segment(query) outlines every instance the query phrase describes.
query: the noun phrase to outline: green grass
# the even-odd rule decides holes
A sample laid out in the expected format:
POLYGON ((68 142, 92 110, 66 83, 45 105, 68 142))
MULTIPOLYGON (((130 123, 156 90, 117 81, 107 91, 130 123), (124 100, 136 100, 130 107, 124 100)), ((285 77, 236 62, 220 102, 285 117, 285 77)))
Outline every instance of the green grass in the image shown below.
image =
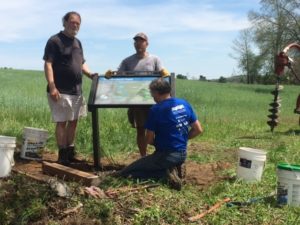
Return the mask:
MULTIPOLYGON (((299 91, 299 86, 285 86, 284 90, 280 92, 282 103, 279 126, 275 128, 275 132, 271 133, 267 124, 269 104, 272 100, 270 91, 274 89, 274 85, 252 85, 206 82, 183 80, 176 80, 176 95, 189 101, 195 109, 204 128, 204 134, 190 141, 208 146, 209 151, 192 153, 189 159, 204 163, 212 162, 224 159, 223 155, 231 151, 235 151, 242 146, 263 149, 267 151, 267 162, 261 182, 250 184, 237 180, 226 180, 215 184, 204 190, 200 190, 195 186, 186 184, 181 192, 170 190, 164 185, 149 192, 138 193, 120 203, 129 217, 132 224, 188 224, 187 217, 197 214, 221 199, 229 197, 237 201, 245 201, 250 198, 257 197, 266 197, 272 194, 276 189, 276 165, 280 162, 287 162, 300 165, 299 137, 300 131, 298 123, 299 116, 293 114, 294 105, 299 91)), ((29 126, 47 129, 51 134, 47 144, 47 148, 55 150, 54 128, 48 107, 45 88, 46 84, 43 72, 35 71, 9 70, 0 70, 0 135, 16 136, 21 145, 23 128, 29 126)), ((201 220, 201 224, 300 224, 299 208, 276 206, 276 200, 273 196, 243 208, 231 208, 223 207, 216 213, 208 214, 201 220)), ((126 109, 99 109, 101 150, 107 155, 120 156, 137 150, 135 143, 135 130, 130 127, 127 121, 126 109)), ((91 213, 85 213, 89 217, 102 218, 103 225, 112 218, 115 224, 124 224, 124 215, 115 209, 121 207, 111 200, 105 200, 98 202, 89 201, 84 203, 89 210, 95 207, 91 213), (103 210, 96 209, 100 206, 103 210)), ((88 155, 92 153, 92 141, 91 114, 79 121, 76 144, 81 153, 88 155)), ((22 211, 24 220, 36 220, 40 216, 38 209, 43 215, 45 203, 49 198, 49 192, 46 199, 32 199, 29 210, 22 211)), ((105 189, 111 186, 133 185, 128 181, 112 179, 101 185, 105 189)), ((9 217, 14 215, 7 206, 1 204, 0 217, 9 217)), ((87 100, 91 83, 88 79, 84 79, 84 93, 87 100)), ((231 176, 235 175, 235 169, 230 169, 222 172, 231 176)), ((229 162, 234 162, 235 158, 230 158, 229 162)), ((57 223, 52 219, 52 225, 57 223)))

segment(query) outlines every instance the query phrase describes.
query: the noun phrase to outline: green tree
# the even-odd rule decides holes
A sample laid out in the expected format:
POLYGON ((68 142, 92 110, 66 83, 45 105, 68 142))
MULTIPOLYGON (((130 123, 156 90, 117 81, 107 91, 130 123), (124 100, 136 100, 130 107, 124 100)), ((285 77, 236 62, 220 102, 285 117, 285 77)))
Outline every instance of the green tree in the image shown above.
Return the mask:
POLYGON ((225 77, 221 76, 218 80, 219 83, 226 83, 227 81, 227 79, 225 77))
POLYGON ((260 55, 263 62, 264 73, 273 73, 274 69, 274 58, 277 53, 281 51, 288 44, 296 41, 300 42, 300 18, 299 14, 300 0, 260 0, 261 7, 259 12, 251 11, 249 14, 249 19, 252 25, 253 30, 254 34, 254 40, 256 44, 260 51, 260 55))
POLYGON ((180 74, 179 74, 175 77, 178 79, 188 79, 187 76, 180 74))
POLYGON ((241 71, 246 77, 247 84, 252 84, 256 81, 262 66, 261 63, 261 57, 260 55, 256 55, 253 51, 253 44, 254 46, 253 39, 253 34, 251 30, 252 29, 247 29, 240 31, 239 37, 233 41, 233 46, 232 48, 234 52, 235 53, 230 56, 238 61, 238 67, 239 67, 241 71))
POLYGON ((200 75, 199 78, 200 81, 207 81, 206 77, 202 75, 200 75))

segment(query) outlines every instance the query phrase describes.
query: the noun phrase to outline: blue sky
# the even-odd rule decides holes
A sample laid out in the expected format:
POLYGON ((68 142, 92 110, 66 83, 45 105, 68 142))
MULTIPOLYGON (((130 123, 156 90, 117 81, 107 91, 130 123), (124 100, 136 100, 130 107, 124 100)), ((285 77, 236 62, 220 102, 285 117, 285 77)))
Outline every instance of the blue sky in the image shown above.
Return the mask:
POLYGON ((78 11, 82 17, 82 22, 78 37, 83 44, 85 57, 91 70, 102 74, 108 69, 116 70, 122 59, 134 53, 132 37, 139 32, 145 32, 149 38, 149 52, 158 56, 169 71, 197 78, 202 75, 210 79, 222 76, 228 77, 238 72, 235 61, 228 56, 232 51, 232 42, 238 35, 239 30, 246 28, 250 25, 247 18, 248 10, 259 10, 259 0, 154 0, 150 1, 142 0, 55 0, 48 1, 31 0, 11 0, 1 2, 0 13, 1 24, 0 29, 0 67, 10 67, 18 69, 26 69, 43 70, 42 58, 45 45, 49 37, 63 29, 61 19, 64 14, 69 11, 78 11))

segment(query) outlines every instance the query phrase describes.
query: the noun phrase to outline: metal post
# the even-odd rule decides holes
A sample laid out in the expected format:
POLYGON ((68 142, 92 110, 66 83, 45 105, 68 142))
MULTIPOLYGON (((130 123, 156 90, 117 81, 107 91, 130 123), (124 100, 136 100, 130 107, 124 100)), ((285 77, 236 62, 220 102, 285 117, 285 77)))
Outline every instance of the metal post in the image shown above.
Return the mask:
POLYGON ((100 169, 100 156, 101 158, 100 151, 100 142, 99 129, 98 116, 98 112, 97 108, 95 108, 91 110, 92 116, 92 123, 93 147, 94 165, 96 171, 99 171, 100 169))
POLYGON ((176 96, 176 88, 175 79, 176 81, 175 77, 175 73, 172 72, 171 75, 171 96, 174 97, 176 96))

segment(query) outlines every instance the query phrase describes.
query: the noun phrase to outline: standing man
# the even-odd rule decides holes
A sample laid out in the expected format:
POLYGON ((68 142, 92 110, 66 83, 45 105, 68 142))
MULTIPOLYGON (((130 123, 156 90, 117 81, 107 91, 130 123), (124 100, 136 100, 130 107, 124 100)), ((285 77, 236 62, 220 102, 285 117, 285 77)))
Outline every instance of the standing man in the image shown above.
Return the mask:
POLYGON ((55 132, 57 144, 59 149, 58 162, 67 166, 71 161, 76 161, 75 157, 74 143, 78 118, 82 116, 86 116, 86 108, 84 99, 82 95, 82 73, 92 79, 95 74, 91 73, 85 61, 81 42, 75 37, 80 29, 81 17, 79 13, 71 11, 65 14, 62 20, 64 30, 53 36, 49 39, 46 45, 43 58, 45 62, 44 65, 44 70, 47 82, 47 89, 49 106, 51 110, 53 120, 56 124, 56 128, 55 132))
POLYGON ((154 145, 155 149, 154 153, 138 160, 116 173, 116 175, 127 177, 139 178, 143 179, 152 178, 162 178, 166 176, 171 187, 177 190, 181 190, 182 182, 178 174, 177 167, 181 165, 186 160, 187 150, 187 140, 195 137, 203 132, 202 127, 189 103, 183 99, 173 98, 170 96, 171 88, 170 83, 162 78, 158 78, 151 82, 150 86, 149 86, 151 94, 157 104, 151 107, 148 118, 145 125, 146 131, 146 143, 149 144, 154 145))
MULTIPOLYGON (((162 63, 158 57, 151 54, 146 51, 149 44, 147 35, 143 33, 138 33, 133 37, 134 41, 134 45, 136 53, 124 59, 120 65, 118 70, 118 74, 136 75, 140 74, 143 75, 147 75, 147 72, 151 74, 155 73, 159 73, 163 76, 168 76, 169 72, 162 67, 162 63)), ((144 125, 148 114, 149 108, 130 108, 128 111, 128 119, 132 126, 132 127, 137 129, 137 133, 136 138, 141 157, 146 156, 146 149, 145 132, 144 125)))

